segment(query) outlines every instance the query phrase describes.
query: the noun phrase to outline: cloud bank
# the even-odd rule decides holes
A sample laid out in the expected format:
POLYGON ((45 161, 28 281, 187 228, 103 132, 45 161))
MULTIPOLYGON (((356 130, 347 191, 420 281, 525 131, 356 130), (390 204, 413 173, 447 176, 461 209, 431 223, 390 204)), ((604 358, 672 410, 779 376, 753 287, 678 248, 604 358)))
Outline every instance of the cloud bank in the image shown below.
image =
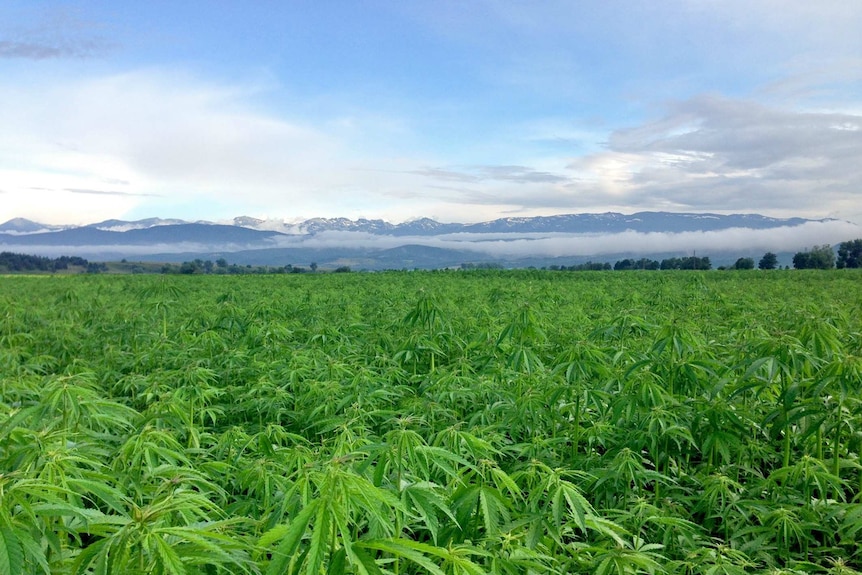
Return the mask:
POLYGON ((767 229, 733 228, 715 231, 668 233, 655 232, 645 233, 630 231, 612 234, 572 234, 560 233, 538 234, 485 234, 463 233, 428 236, 395 237, 352 232, 325 232, 310 236, 279 237, 276 242, 279 247, 388 249, 407 245, 415 245, 451 249, 466 250, 494 257, 525 257, 602 256, 622 253, 649 254, 677 252, 688 253, 695 251, 707 255, 711 252, 794 251, 825 243, 832 244, 862 236, 862 227, 844 221, 825 221, 767 229))
POLYGON ((238 244, 234 243, 208 244, 187 242, 146 245, 40 246, 0 245, 0 251, 25 252, 48 256, 79 255, 117 259, 123 257, 143 257, 155 254, 174 254, 229 253, 247 250, 280 248, 301 249, 343 250, 346 258, 357 250, 386 250, 410 245, 455 250, 471 253, 480 258, 516 259, 534 257, 610 257, 620 254, 634 254, 648 256, 657 254, 702 255, 735 253, 741 255, 774 252, 793 252, 824 244, 835 244, 862 236, 862 227, 845 221, 825 221, 767 229, 733 228, 715 231, 668 233, 644 233, 632 231, 609 234, 534 233, 528 234, 498 233, 458 233, 433 236, 394 236, 355 232, 327 231, 312 235, 277 235, 264 244, 238 244))
POLYGON ((586 184, 574 186, 595 201, 614 197, 620 202, 641 207, 658 204, 688 211, 743 210, 768 208, 779 213, 810 213, 825 209, 832 213, 857 213, 862 180, 862 114, 787 111, 749 102, 714 96, 702 96, 668 105, 667 115, 657 121, 611 133, 606 151, 573 160, 567 167, 582 175, 586 184))
POLYGON ((862 218, 862 114, 795 111, 709 94, 667 104, 660 119, 609 133, 604 149, 576 157, 547 159, 531 164, 432 164, 417 158, 390 158, 385 163, 370 150, 363 154, 357 140, 381 135, 374 129, 322 126, 277 117, 249 106, 250 91, 204 83, 180 73, 151 70, 92 80, 76 81, 47 88, 34 105, 27 93, 10 86, 0 90, 0 118, 7 130, 0 137, 0 173, 10 194, 0 217, 34 217, 33 188, 79 196, 50 202, 74 213, 89 205, 95 211, 137 208, 142 216, 181 217, 170 209, 205 203, 219 218, 245 213, 293 218, 322 216, 383 217, 397 222, 423 215, 446 221, 481 221, 505 214, 534 215, 583 212, 652 210, 725 213, 749 211, 779 216, 862 218), (114 204, 103 203, 99 196, 116 196, 114 204), (92 201, 81 200, 81 193, 93 196, 92 201), (29 205, 31 212, 14 208, 29 205))

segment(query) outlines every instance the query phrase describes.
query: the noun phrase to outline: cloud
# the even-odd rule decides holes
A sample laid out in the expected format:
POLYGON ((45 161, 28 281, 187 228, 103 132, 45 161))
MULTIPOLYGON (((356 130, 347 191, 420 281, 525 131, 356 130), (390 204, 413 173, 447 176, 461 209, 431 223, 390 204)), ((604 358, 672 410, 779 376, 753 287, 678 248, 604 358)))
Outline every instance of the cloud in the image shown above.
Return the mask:
MULTIPOLYGON (((528 234, 494 233, 458 233, 435 236, 391 236, 357 232, 329 231, 311 235, 278 236, 267 240, 268 248, 371 250, 384 250, 409 245, 415 245, 472 252, 479 257, 514 259, 532 257, 613 257, 623 254, 649 255, 668 254, 684 255, 694 253, 706 256, 731 253, 740 254, 755 254, 767 251, 790 252, 806 249, 814 245, 833 244, 862 236, 862 227, 848 222, 833 220, 767 229, 734 228, 712 231, 669 233, 656 232, 646 233, 631 231, 609 234, 532 233, 528 234)), ((156 254, 186 254, 220 252, 227 253, 255 248, 251 245, 225 244, 178 243, 176 244, 96 246, 27 246, 27 252, 42 255, 83 255, 87 257, 115 258, 156 254)), ((0 250, 20 251, 20 246, 0 246, 0 250)))
POLYGON ((118 185, 127 186, 131 183, 128 181, 116 178, 103 178, 103 182, 110 185, 118 185))
POLYGON ((23 247, 17 244, 0 244, 0 251, 7 251, 52 257, 59 257, 65 255, 80 255, 87 258, 104 258, 109 261, 115 258, 123 258, 129 256, 148 256, 156 254, 194 254, 212 252, 223 252, 228 253, 243 250, 249 246, 230 244, 209 245, 191 242, 181 243, 138 245, 135 244, 127 245, 120 244, 116 245, 30 245, 23 247))
POLYGON ((73 57, 78 58, 87 58, 95 56, 104 51, 109 46, 101 41, 91 40, 82 40, 72 43, 49 44, 30 42, 0 40, 0 58, 17 59, 42 60, 73 57))
MULTIPOLYGON (((420 214, 452 221, 492 219, 512 194, 538 195, 540 190, 569 183, 566 175, 543 165, 543 170, 523 163, 433 167, 418 149, 413 156, 392 156, 404 128, 392 132, 392 122, 382 122, 380 113, 364 115, 357 110, 355 122, 313 121, 259 104, 280 91, 252 80, 227 84, 209 81, 181 69, 151 68, 118 74, 46 80, 34 77, 0 87, 0 155, 5 161, 0 176, 19 190, 19 205, 27 205, 30 188, 100 191, 107 185, 114 188, 112 196, 129 200, 111 218, 134 209, 133 216, 232 217, 240 213, 286 217, 344 216, 357 217, 369 215, 400 221, 420 214), (464 210, 478 197, 481 205, 464 210), (157 205, 146 198, 161 198, 157 205)), ((86 220, 109 194, 90 194, 92 201, 81 200, 76 216, 55 223, 86 220)), ((12 203, 0 208, 14 218, 12 203)), ((32 202, 28 215, 36 216, 32 202)))
POLYGON ((114 191, 107 191, 84 189, 76 189, 66 188, 64 191, 77 194, 100 195, 111 196, 134 197, 162 197, 158 194, 137 193, 114 191))
POLYGON ((570 181, 567 177, 549 172, 538 171, 529 167, 517 165, 487 165, 485 166, 470 166, 462 169, 432 168, 426 168, 410 171, 409 173, 440 181, 445 181, 467 183, 478 183, 492 181, 498 181, 514 183, 558 183, 570 181))
MULTIPOLYGON (((27 203, 26 186, 106 192, 77 195, 79 218, 88 217, 98 205, 114 201, 114 216, 169 216, 228 217, 243 213, 289 217, 329 215, 405 218, 426 215, 452 221, 490 219, 502 213, 539 214, 616 210, 761 211, 774 215, 861 217, 858 117, 851 111, 858 90, 847 89, 849 81, 859 82, 859 27, 862 4, 840 0, 728 0, 723 2, 614 0, 586 7, 562 0, 534 4, 480 1, 464 9, 456 2, 403 6, 421 25, 421 44, 404 45, 404 63, 414 62, 407 48, 427 48, 428 60, 441 68, 411 67, 411 73, 387 78, 388 57, 359 81, 340 65, 330 70, 321 54, 320 68, 280 66, 277 45, 266 43, 269 57, 247 60, 258 47, 252 39, 238 51, 217 27, 199 36, 193 24, 182 42, 169 46, 139 29, 123 33, 59 9, 10 30, 11 17, 0 25, 0 58, 39 60, 92 57, 112 47, 111 36, 131 39, 123 57, 103 62, 0 63, 10 70, 0 88, 0 176, 7 191, 0 214, 27 203), (660 109, 660 118, 637 125, 646 107, 673 94, 679 99, 660 109), (198 71, 160 65, 128 70, 128 62, 164 62, 179 58, 198 71), (700 95, 704 85, 749 97, 700 95), (607 133, 625 120, 632 127, 607 133)), ((296 51, 291 57, 302 63, 309 56, 296 51)), ((357 46, 356 61, 371 55, 357 46)), ((343 51, 340 37, 330 48, 343 51)), ((386 17, 387 9, 368 17, 386 17)))
POLYGON ((645 254, 698 252, 705 255, 730 251, 742 252, 761 251, 794 251, 821 244, 834 244, 862 235, 862 227, 846 222, 833 220, 822 222, 807 222, 801 225, 764 229, 734 228, 712 231, 670 233, 656 232, 645 233, 632 231, 610 234, 582 234, 560 233, 506 234, 457 233, 434 236, 390 236, 356 232, 324 232, 309 236, 286 236, 273 239, 280 247, 303 248, 344 248, 389 249, 406 245, 417 245, 470 251, 494 257, 525 257, 604 256, 624 253, 645 254))
POLYGON ((581 191, 596 197, 605 196, 635 207, 664 205, 687 211, 779 211, 811 214, 846 210, 855 203, 862 204, 862 165, 857 161, 862 155, 862 115, 834 112, 805 112, 768 107, 758 103, 715 96, 701 96, 670 104, 664 117, 646 124, 612 133, 605 151, 572 160, 567 167, 583 177, 581 191))
POLYGON ((479 169, 489 179, 517 183, 559 183, 569 181, 566 177, 546 172, 537 171, 531 168, 520 166, 486 166, 479 169))
POLYGON ((109 196, 122 201, 107 218, 155 203, 148 198, 160 198, 159 207, 135 212, 135 216, 232 217, 240 213, 294 218, 319 216, 382 217, 398 221, 424 214, 445 221, 480 221, 508 213, 527 215, 605 211, 664 210, 668 211, 759 212, 777 216, 862 218, 862 115, 847 112, 795 111, 742 99, 705 95, 669 103, 660 118, 610 133, 604 149, 573 158, 551 157, 502 164, 455 164, 428 162, 420 149, 407 158, 382 155, 374 143, 394 137, 374 123, 314 123, 276 113, 254 104, 266 90, 253 82, 226 85, 206 81, 178 69, 148 69, 102 77, 62 78, 54 82, 0 86, 0 154, 5 164, 0 170, 8 196, 21 198, 0 208, 9 217, 21 215, 19 206, 30 206, 27 216, 36 217, 29 187, 74 191, 94 198, 64 209, 79 210, 78 221, 91 216, 109 196), (205 197, 206 213, 199 211, 205 197))
POLYGON ((858 98, 854 95, 859 93, 859 86, 862 81, 862 57, 833 57, 826 60, 803 58, 789 65, 787 74, 779 79, 771 81, 755 90, 755 95, 768 101, 793 102, 804 104, 827 106, 833 108, 840 106, 851 108, 859 105, 858 98))
POLYGON ((409 173, 428 178, 436 181, 466 183, 478 183, 482 181, 481 177, 477 175, 458 171, 439 168, 421 168, 421 169, 410 171, 409 173))
POLYGON ((62 56, 62 51, 56 47, 24 42, 0 41, 0 58, 22 58, 39 60, 62 56))
POLYGON ((70 179, 61 174, 50 174, 44 178, 46 186, 31 186, 25 185, 33 179, 32 175, 11 170, 4 170, 0 165, 0 180, 9 185, 0 205, 0 222, 15 217, 22 217, 47 224, 85 224, 114 217, 119 213, 124 213, 137 203, 147 199, 134 196, 115 194, 95 194, 85 192, 91 188, 80 188, 84 193, 71 192, 61 185, 70 179))
POLYGON ((151 69, 100 77, 58 78, 50 83, 35 78, 29 85, 6 85, 0 89, 0 120, 5 130, 0 136, 0 152, 15 173, 6 179, 27 182, 19 188, 35 187, 98 191, 106 182, 128 182, 126 197, 167 196, 192 201, 206 196, 213 206, 242 196, 256 208, 269 204, 279 207, 312 192, 323 199, 331 189, 351 183, 341 168, 348 160, 341 138, 315 127, 262 112, 250 104, 257 87, 248 84, 222 85, 204 81, 178 70, 151 69))
POLYGON ((5 30, 0 29, 0 59, 12 59, 45 60, 67 58, 90 58, 103 54, 115 45, 94 30, 102 27, 80 17, 75 11, 55 8, 39 12, 34 23, 28 27, 19 26, 15 29, 10 30, 8 21, 5 30))

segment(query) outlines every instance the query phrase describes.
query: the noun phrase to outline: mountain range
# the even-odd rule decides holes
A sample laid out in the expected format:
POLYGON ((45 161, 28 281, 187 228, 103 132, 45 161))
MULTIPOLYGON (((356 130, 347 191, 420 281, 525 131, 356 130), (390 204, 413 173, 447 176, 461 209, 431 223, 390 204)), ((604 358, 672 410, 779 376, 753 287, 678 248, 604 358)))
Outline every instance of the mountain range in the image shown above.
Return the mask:
MULTIPOLYGON (((640 212, 629 215, 609 212, 531 217, 504 218, 478 223, 441 223, 429 218, 422 218, 394 225, 381 219, 314 218, 295 223, 286 223, 282 220, 266 220, 246 216, 236 217, 231 222, 189 221, 174 219, 151 218, 133 221, 109 220, 82 226, 40 224, 23 218, 15 218, 0 225, 0 234, 27 235, 76 230, 94 230, 110 232, 124 232, 170 226, 227 226, 292 235, 302 235, 333 231, 345 231, 398 236, 451 234, 456 233, 538 233, 549 232, 572 233, 613 233, 629 230, 641 232, 672 232, 717 230, 737 227, 759 229, 800 225, 809 221, 832 221, 797 218, 780 219, 754 214, 742 214, 724 215, 705 213, 640 212)), ((192 238, 203 229, 185 228, 185 234, 192 238)))
POLYGON ((427 217, 396 224, 377 219, 315 218, 292 223, 281 220, 266 220, 244 216, 225 222, 195 221, 155 218, 133 221, 109 220, 81 226, 47 225, 17 217, 0 225, 0 250, 51 256, 76 255, 98 261, 117 259, 172 262, 223 257, 232 263, 259 265, 305 265, 314 260, 320 267, 350 265, 358 269, 419 268, 448 267, 470 262, 485 262, 508 266, 537 265, 587 261, 613 261, 613 257, 683 255, 696 251, 732 255, 730 251, 798 249, 797 243, 823 237, 822 243, 852 239, 860 229, 857 225, 834 219, 775 218, 754 214, 733 214, 649 212, 626 214, 610 212, 498 219, 479 223, 441 223, 427 217), (750 237, 751 241, 740 243, 740 237, 750 237))

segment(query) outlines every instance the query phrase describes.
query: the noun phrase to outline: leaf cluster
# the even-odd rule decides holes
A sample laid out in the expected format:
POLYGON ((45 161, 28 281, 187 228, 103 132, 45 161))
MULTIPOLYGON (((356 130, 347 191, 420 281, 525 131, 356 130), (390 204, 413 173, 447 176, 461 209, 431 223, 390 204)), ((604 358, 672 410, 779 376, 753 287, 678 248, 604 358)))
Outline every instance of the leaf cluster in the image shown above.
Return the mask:
POLYGON ((9 278, 0 290, 0 573, 156 573, 160 574, 283 573, 513 574, 518 573, 855 573, 862 570, 862 396, 862 331, 858 276, 845 272, 751 277, 687 272, 656 278, 633 272, 578 275, 490 270, 463 274, 339 274, 259 276, 9 278))

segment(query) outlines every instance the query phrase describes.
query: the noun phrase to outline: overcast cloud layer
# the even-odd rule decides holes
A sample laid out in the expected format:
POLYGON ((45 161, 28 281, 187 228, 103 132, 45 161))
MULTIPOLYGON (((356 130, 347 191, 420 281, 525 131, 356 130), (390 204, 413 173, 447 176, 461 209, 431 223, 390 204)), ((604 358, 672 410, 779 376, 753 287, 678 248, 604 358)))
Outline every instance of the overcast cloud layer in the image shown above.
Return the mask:
MULTIPOLYGON (((442 221, 484 221, 503 216, 641 210, 740 212, 862 221, 862 2, 784 0, 555 2, 433 2, 344 4, 337 11, 313 2, 258 4, 222 2, 201 7, 85 2, 75 3, 11 1, 0 7, 0 221, 20 216, 48 223, 86 223, 112 218, 172 217, 213 220, 241 215, 294 220, 319 216, 369 217, 399 221, 426 216, 442 221)), ((523 240, 552 252, 562 238, 523 240)), ((505 242, 482 249, 520 249, 517 243, 505 242)), ((817 234, 805 237, 815 244, 833 241, 817 234)))

